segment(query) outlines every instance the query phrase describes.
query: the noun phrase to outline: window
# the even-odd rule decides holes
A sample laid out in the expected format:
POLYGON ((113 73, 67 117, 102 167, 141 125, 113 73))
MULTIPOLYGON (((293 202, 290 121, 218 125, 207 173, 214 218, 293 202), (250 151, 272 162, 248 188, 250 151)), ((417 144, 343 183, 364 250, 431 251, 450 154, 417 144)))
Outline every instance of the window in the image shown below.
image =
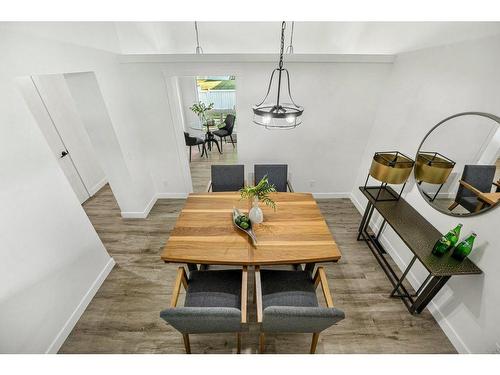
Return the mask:
POLYGON ((208 119, 223 119, 228 114, 235 114, 236 96, 235 76, 198 76, 196 77, 198 96, 198 100, 208 105, 213 102, 214 104, 213 110, 208 114, 208 119))

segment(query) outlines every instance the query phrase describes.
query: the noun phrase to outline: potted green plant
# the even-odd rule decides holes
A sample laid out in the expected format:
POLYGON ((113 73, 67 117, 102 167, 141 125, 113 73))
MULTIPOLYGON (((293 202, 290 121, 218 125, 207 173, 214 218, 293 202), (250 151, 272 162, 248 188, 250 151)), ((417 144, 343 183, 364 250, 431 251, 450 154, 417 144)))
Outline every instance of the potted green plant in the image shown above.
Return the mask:
POLYGON ((208 111, 209 111, 214 108, 214 103, 210 103, 208 106, 204 103, 200 101, 201 102, 195 103, 189 108, 189 109, 193 111, 199 118, 202 124, 202 125, 206 125, 207 119, 206 115, 208 111))
POLYGON ((263 213, 258 204, 260 201, 276 210, 276 204, 269 196, 270 193, 276 192, 275 186, 269 183, 267 175, 266 174, 259 182, 256 186, 246 186, 240 190, 241 198, 244 199, 248 199, 252 201, 252 207, 249 212, 249 217, 252 224, 259 224, 263 222, 263 213))

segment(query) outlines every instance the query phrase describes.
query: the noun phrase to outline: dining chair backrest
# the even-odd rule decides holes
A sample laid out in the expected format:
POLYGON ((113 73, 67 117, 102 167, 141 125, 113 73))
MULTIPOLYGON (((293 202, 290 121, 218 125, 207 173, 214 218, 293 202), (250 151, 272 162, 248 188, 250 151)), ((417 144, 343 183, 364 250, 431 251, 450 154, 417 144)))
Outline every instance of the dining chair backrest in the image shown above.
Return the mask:
POLYGON ((225 119, 224 121, 225 125, 223 128, 223 129, 227 130, 229 134, 232 134, 235 122, 235 116, 232 114, 228 114, 225 119))
POLYGON ((277 191, 282 192, 287 192, 288 168, 288 164, 255 164, 254 167, 254 183, 257 184, 263 177, 267 175, 269 183, 274 185, 277 191))
MULTIPOLYGON (((493 182, 496 169, 496 165, 465 165, 461 179, 482 192, 490 192, 492 187, 493 182)), ((470 211, 474 211, 477 203, 476 194, 462 185, 459 185, 456 196, 455 201, 470 211)))
POLYGON ((244 187, 244 165, 211 165, 211 174, 212 190, 213 192, 236 191, 244 187))
POLYGON ((186 146, 192 146, 196 144, 196 139, 195 137, 191 137, 188 132, 184 132, 184 134, 185 142, 186 146))

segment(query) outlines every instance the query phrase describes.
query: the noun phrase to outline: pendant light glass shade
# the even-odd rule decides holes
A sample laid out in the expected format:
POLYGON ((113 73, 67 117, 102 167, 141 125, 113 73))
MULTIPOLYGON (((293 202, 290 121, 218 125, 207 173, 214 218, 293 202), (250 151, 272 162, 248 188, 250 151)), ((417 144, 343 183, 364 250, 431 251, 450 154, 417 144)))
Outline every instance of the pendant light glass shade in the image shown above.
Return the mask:
POLYGON ((274 69, 271 75, 266 95, 263 101, 252 108, 254 113, 253 122, 258 125, 266 127, 268 129, 292 129, 301 124, 302 120, 303 108, 294 102, 291 95, 290 84, 290 79, 288 70, 283 67, 284 38, 284 34, 286 23, 282 23, 281 41, 280 58, 278 68, 274 69), (277 97, 275 102, 266 102, 275 78, 275 72, 277 77, 277 97), (281 91, 281 83, 286 78, 287 89, 285 93, 288 97, 285 102, 282 102, 281 91))

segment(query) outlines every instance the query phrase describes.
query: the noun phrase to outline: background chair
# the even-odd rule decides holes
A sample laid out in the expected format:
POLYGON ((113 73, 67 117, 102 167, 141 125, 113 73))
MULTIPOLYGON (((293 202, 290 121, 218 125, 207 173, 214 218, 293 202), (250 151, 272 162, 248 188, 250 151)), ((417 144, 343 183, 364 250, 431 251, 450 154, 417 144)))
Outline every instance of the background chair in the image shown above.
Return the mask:
POLYGON ((161 311, 160 317, 182 333, 187 355, 191 353, 189 334, 216 333, 237 333, 237 352, 240 353, 241 343, 241 337, 240 333, 243 329, 243 325, 247 322, 247 286, 248 276, 246 266, 241 270, 191 271, 188 279, 183 267, 179 267, 173 291, 170 308, 161 311), (186 294, 184 307, 176 307, 180 291, 181 285, 186 289, 186 294))
POLYGON ((244 177, 244 165, 211 165, 211 180, 207 187, 207 191, 219 192, 230 191, 237 191, 244 187, 245 182, 244 177))
POLYGON ((189 146, 189 161, 191 162, 192 157, 191 152, 191 147, 197 145, 198 147, 199 152, 200 150, 200 145, 202 145, 203 149, 201 156, 202 158, 204 154, 208 159, 208 155, 206 151, 205 142, 202 138, 194 137, 190 136, 188 132, 184 132, 185 142, 186 146, 189 146))
POLYGON ((460 185, 457 192, 454 203, 450 204, 449 211, 453 210, 456 206, 460 205, 470 212, 474 212, 479 202, 477 198, 481 193, 490 192, 491 190, 496 169, 496 165, 465 165, 462 176, 459 182, 460 185))
POLYGON ((254 183, 257 184, 266 174, 268 177, 269 183, 274 185, 278 192, 286 192, 288 187, 289 192, 294 192, 288 179, 288 164, 255 164, 254 167, 254 183))
POLYGON ((232 139, 233 130, 235 122, 235 116, 231 114, 228 114, 224 120, 225 126, 213 132, 213 134, 219 137, 221 141, 221 147, 222 145, 222 139, 226 140, 227 135, 228 136, 230 137, 233 148, 235 147, 234 144, 233 137, 232 139))
POLYGON ((314 333, 313 334, 310 350, 311 355, 315 353, 320 332, 341 320, 345 317, 344 312, 333 307, 333 303, 325 273, 323 268, 319 266, 313 280, 309 271, 261 270, 256 266, 255 275, 255 287, 257 310, 257 320, 261 325, 261 331, 259 339, 259 351, 264 353, 265 345, 265 332, 314 333), (327 306, 320 308, 315 290, 320 283, 327 306))

